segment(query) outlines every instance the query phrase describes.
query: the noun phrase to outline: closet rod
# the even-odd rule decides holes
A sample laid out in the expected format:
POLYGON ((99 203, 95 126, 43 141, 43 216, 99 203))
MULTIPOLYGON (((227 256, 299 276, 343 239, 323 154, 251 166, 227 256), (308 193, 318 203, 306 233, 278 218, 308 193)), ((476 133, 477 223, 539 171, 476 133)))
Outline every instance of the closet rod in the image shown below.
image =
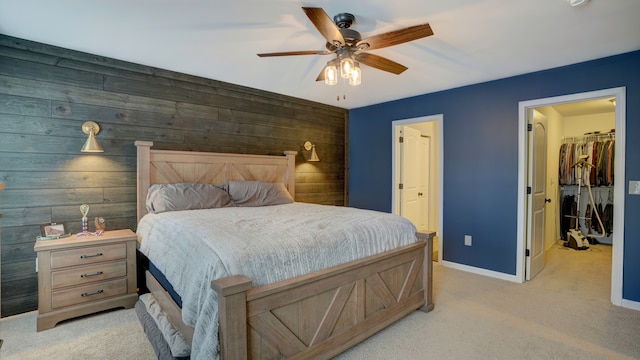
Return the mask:
POLYGON ((563 143, 583 143, 591 141, 600 141, 604 140, 615 139, 615 132, 610 132, 608 133, 602 133, 586 134, 581 136, 565 137, 561 138, 563 143))

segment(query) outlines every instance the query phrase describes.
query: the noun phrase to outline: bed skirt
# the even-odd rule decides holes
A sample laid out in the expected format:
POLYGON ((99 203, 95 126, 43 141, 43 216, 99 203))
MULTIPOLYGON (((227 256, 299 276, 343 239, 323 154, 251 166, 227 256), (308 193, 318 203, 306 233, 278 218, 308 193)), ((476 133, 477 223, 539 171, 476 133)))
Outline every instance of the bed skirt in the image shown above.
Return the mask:
MULTIPOLYGON (((191 358, 189 356, 177 357, 173 357, 169 344, 166 340, 156 322, 148 310, 146 305, 142 300, 138 300, 135 305, 135 311, 146 335, 158 359, 163 360, 187 360, 191 358)), ((150 294, 144 294, 147 296, 154 296, 150 294)))

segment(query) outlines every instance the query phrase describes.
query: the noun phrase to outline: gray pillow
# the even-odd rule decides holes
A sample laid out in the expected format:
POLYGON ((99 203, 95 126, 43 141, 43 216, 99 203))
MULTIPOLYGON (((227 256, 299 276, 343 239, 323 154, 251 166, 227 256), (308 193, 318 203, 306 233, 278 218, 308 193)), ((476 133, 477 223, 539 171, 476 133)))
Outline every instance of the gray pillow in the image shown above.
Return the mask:
POLYGON ((270 183, 258 181, 230 181, 227 185, 230 196, 234 206, 245 207, 251 207, 275 205, 293 203, 294 200, 283 183, 270 183))
POLYGON ((233 206, 228 193, 220 185, 208 184, 184 183, 178 183, 174 184, 154 184, 149 187, 146 202, 147 211, 153 213, 159 213, 171 211, 216 208, 233 206))

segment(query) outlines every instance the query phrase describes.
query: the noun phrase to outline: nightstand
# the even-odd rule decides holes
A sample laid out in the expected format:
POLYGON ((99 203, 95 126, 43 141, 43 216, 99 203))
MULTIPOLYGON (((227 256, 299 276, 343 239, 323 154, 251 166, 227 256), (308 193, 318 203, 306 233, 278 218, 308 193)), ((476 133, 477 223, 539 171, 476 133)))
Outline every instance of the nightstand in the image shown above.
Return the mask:
POLYGON ((34 249, 37 253, 38 275, 38 302, 37 331, 53 328, 60 321, 117 307, 132 308, 138 298, 136 286, 136 235, 132 230, 121 230, 107 231, 101 236, 73 236, 55 240, 37 240, 34 249))

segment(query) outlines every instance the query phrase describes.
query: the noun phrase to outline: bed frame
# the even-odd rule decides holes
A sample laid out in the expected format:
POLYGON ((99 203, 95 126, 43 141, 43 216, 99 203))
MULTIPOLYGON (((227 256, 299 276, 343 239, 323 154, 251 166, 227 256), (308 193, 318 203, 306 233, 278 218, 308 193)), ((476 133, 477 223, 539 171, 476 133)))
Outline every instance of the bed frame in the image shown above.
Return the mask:
MULTIPOLYGON (((419 242, 369 257, 276 283, 253 288, 251 280, 239 274, 213 281, 211 286, 219 295, 219 339, 222 359, 304 359, 311 358, 328 359, 342 352, 417 309, 427 312, 433 310, 432 281, 433 233, 418 233, 419 242)), ((182 151, 152 150, 153 142, 135 141, 138 151, 137 195, 138 199, 138 221, 146 212, 145 204, 147 189, 151 184, 186 182, 209 183, 223 183, 233 180, 255 180, 284 183, 291 194, 295 196, 295 151, 286 151, 283 156, 225 154, 182 151)), ((194 330, 181 322, 180 309, 157 281, 147 272, 146 285, 165 311, 170 320, 190 343, 194 330)))

